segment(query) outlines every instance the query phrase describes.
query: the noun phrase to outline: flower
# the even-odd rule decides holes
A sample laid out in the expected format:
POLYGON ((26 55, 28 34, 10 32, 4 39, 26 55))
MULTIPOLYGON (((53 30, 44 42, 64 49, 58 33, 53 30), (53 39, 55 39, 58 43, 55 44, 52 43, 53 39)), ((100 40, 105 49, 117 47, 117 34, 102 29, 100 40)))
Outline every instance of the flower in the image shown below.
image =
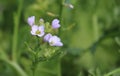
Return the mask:
POLYGON ((40 18, 39 22, 44 22, 44 19, 42 18, 40 18))
POLYGON ((63 46, 63 44, 60 39, 60 38, 56 36, 51 36, 53 37, 50 37, 49 41, 48 41, 51 47, 52 46, 63 46))
POLYGON ((59 37, 55 36, 53 36, 49 33, 44 36, 44 41, 49 43, 50 46, 63 46, 63 44, 60 39, 59 37))
POLYGON ((75 7, 71 4, 67 5, 69 6, 69 8, 73 9, 75 7))
POLYGON ((30 18, 29 16, 27 21, 30 26, 33 26, 35 22, 35 16, 31 16, 30 18))
POLYGON ((41 26, 33 25, 32 28, 31 33, 32 35, 36 35, 40 37, 41 37, 45 34, 44 31, 44 26, 42 24, 41 26))
POLYGON ((56 29, 60 27, 59 20, 58 19, 54 19, 52 22, 52 28, 56 29))
POLYGON ((44 41, 46 42, 50 41, 48 40, 53 36, 49 33, 44 36, 44 41))

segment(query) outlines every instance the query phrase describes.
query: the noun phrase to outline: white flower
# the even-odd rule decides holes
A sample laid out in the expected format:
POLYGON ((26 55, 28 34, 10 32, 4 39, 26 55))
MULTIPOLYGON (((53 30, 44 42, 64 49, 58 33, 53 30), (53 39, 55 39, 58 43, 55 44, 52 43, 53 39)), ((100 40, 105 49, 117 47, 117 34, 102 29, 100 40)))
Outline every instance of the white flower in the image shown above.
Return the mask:
POLYGON ((40 25, 42 26, 33 25, 32 28, 31 33, 32 35, 36 35, 40 37, 41 37, 45 34, 44 30, 44 26, 40 25))
POLYGON ((60 39, 60 38, 56 36, 52 36, 49 40, 50 47, 51 46, 63 46, 63 44, 60 39))

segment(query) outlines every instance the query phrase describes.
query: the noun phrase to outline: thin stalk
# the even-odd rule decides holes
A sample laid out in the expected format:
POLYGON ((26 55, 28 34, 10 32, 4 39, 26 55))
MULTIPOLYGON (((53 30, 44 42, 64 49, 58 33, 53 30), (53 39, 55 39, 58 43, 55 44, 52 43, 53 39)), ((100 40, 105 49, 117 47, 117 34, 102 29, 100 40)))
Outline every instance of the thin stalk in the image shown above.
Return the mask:
POLYGON ((37 52, 35 56, 34 54, 34 59, 32 63, 32 70, 33 76, 35 76, 35 72, 38 64, 37 59, 38 58, 37 55, 38 57, 37 52))
POLYGON ((111 76, 111 75, 116 73, 119 72, 120 72, 120 68, 116 69, 104 75, 105 76, 111 76))
MULTIPOLYGON (((60 0, 60 9, 59 18, 62 25, 62 19, 63 21, 62 17, 63 11, 63 5, 65 1, 66 0, 60 0)), ((56 75, 61 76, 61 59, 58 59, 57 67, 58 69, 58 74, 56 75)), ((60 27, 59 32, 58 34, 61 35, 61 29, 60 27)))
MULTIPOLYGON (((65 1, 66 0, 59 0, 61 1, 60 4, 60 8, 59 19, 62 25, 63 17, 62 19, 63 9, 63 5, 65 1)), ((61 28, 59 28, 59 36, 61 33, 61 28)))
POLYGON ((35 73, 36 65, 34 61, 32 64, 32 76, 35 76, 35 73))
POLYGON ((34 59, 32 63, 32 68, 33 76, 35 76, 35 72, 38 64, 38 60, 37 62, 38 58, 38 49, 40 52, 39 48, 40 46, 40 42, 39 37, 36 36, 36 42, 37 44, 34 51, 36 51, 34 55, 34 59))
POLYGON ((8 60, 3 60, 10 65, 18 72, 20 76, 27 76, 27 75, 22 69, 16 62, 12 62, 8 60))
MULTIPOLYGON (((62 19, 63 21, 62 17, 63 13, 63 5, 65 1, 66 0, 60 0, 60 9, 59 18, 62 25, 62 19)), ((61 59, 62 58, 58 59, 58 65, 57 63, 58 72, 58 76, 61 76, 61 59)), ((61 35, 61 27, 59 30, 59 35, 61 35)))
POLYGON ((13 15, 14 25, 13 38, 12 51, 12 57, 13 61, 17 61, 16 53, 17 49, 18 35, 18 26, 19 28, 20 17, 22 9, 22 0, 19 0, 19 4, 17 13, 14 13, 13 15))
POLYGON ((60 4, 60 13, 59 14, 60 18, 59 16, 61 22, 62 19, 62 15, 63 11, 63 5, 65 1, 66 0, 59 0, 61 1, 60 4))
POLYGON ((57 63, 58 72, 58 76, 62 76, 61 73, 61 59, 62 58, 58 59, 58 65, 57 63))

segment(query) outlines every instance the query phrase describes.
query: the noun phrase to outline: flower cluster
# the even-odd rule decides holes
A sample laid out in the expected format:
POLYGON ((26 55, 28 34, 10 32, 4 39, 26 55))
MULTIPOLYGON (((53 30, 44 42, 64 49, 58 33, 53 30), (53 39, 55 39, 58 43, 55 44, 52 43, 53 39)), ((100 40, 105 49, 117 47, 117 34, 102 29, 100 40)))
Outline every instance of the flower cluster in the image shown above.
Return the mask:
POLYGON ((52 28, 46 28, 48 27, 46 22, 46 24, 45 24, 43 19, 41 19, 39 20, 39 24, 36 25, 35 22, 35 16, 30 16, 32 17, 29 17, 27 21, 28 23, 31 27, 31 34, 39 37, 45 37, 43 38, 45 42, 48 42, 50 46, 63 46, 63 43, 62 43, 60 38, 57 36, 51 34, 50 32, 46 34, 45 33, 46 30, 45 29, 49 30, 50 29, 57 29, 62 25, 59 24, 59 20, 58 19, 54 19, 52 22, 50 27, 52 28))

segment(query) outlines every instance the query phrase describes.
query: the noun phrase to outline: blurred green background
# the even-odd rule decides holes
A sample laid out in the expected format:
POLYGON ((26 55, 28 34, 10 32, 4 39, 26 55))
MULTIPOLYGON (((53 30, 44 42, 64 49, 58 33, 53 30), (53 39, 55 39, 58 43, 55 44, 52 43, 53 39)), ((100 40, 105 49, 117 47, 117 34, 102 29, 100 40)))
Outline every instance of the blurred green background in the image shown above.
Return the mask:
MULTIPOLYGON (((25 41, 31 41, 30 37, 31 37, 29 26, 27 23, 27 18, 30 16, 36 16, 36 20, 39 20, 39 18, 43 18, 46 21, 50 22, 53 20, 52 19, 56 18, 60 19, 61 26, 59 34, 64 45, 61 49, 63 53, 59 56, 61 57, 56 57, 50 60, 42 62, 40 62, 35 73, 35 76, 103 76, 103 75, 120 67, 120 0, 23 0, 19 20, 18 38, 17 55, 18 63, 23 70, 29 75, 27 76, 32 76, 31 66, 31 62, 30 61, 28 56, 27 58, 26 50, 27 50, 24 44, 25 41), (70 8, 69 6, 71 3, 74 7, 75 8, 70 8)), ((0 0, 0 51, 4 51, 7 55, 10 60, 11 58, 12 42, 14 26, 15 22, 14 15, 18 10, 20 3, 21 0, 0 0)), ((5 62, 1 60, 0 61, 0 76, 19 76, 15 69, 5 62)), ((120 76, 120 70, 119 71, 110 76, 120 76)), ((0 57, 2 57, 1 53, 0 57)))

